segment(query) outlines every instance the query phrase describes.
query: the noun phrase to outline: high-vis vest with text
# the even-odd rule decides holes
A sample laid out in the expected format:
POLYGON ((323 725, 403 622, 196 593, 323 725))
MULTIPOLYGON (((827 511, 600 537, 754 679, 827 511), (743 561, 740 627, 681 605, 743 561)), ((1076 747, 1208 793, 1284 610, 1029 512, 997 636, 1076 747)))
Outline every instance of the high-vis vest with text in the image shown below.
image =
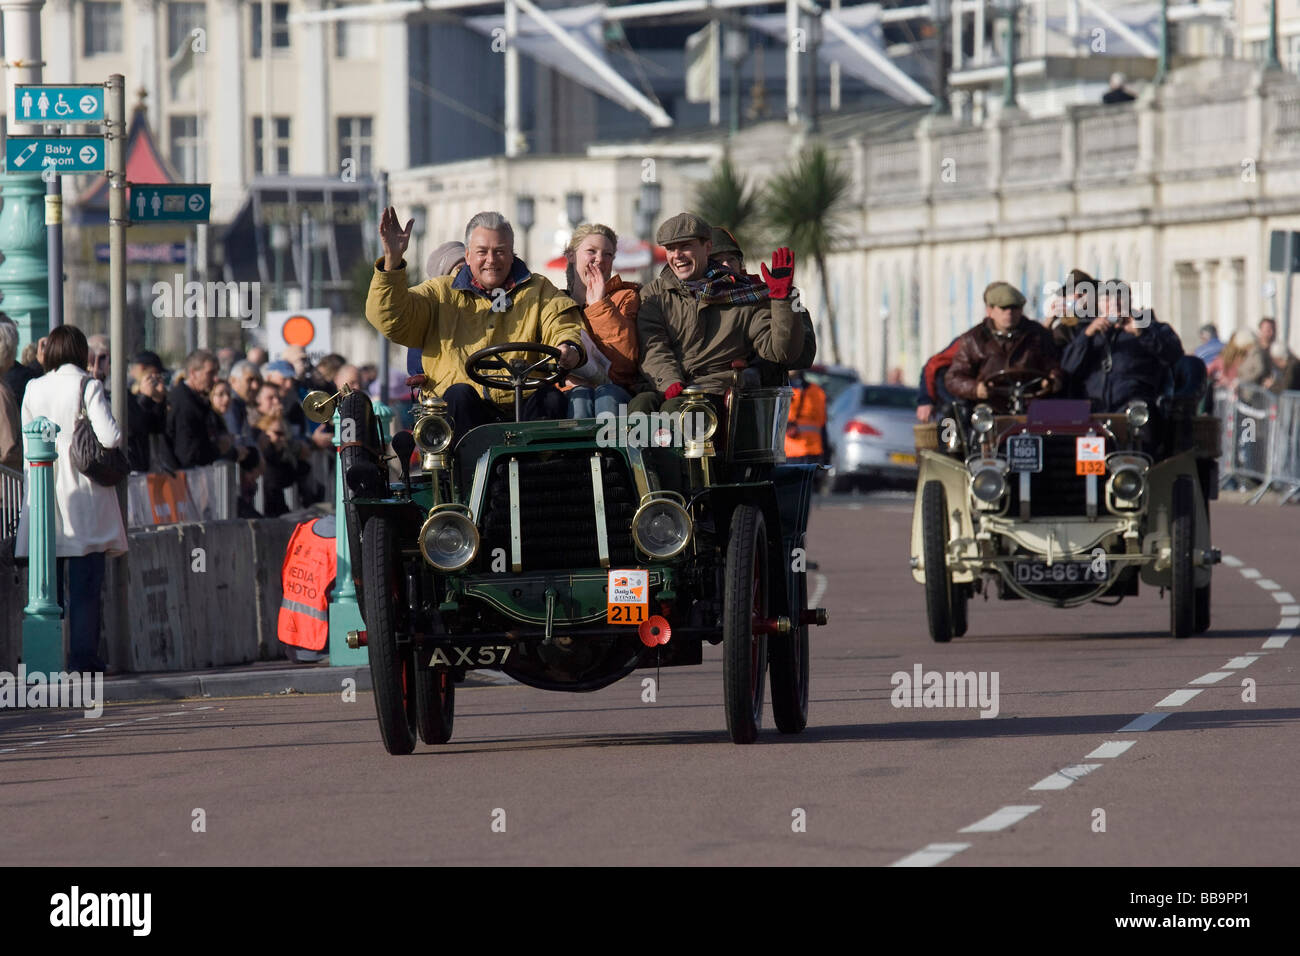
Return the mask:
POLYGON ((282 600, 278 620, 278 637, 281 642, 313 651, 322 651, 327 644, 329 631, 328 594, 336 575, 336 543, 333 537, 322 537, 314 531, 320 518, 298 525, 289 541, 282 569, 282 600))
POLYGON ((791 401, 785 445, 785 453, 788 459, 807 457, 820 457, 823 453, 822 430, 826 423, 826 395, 821 386, 807 382, 803 388, 796 389, 791 401))

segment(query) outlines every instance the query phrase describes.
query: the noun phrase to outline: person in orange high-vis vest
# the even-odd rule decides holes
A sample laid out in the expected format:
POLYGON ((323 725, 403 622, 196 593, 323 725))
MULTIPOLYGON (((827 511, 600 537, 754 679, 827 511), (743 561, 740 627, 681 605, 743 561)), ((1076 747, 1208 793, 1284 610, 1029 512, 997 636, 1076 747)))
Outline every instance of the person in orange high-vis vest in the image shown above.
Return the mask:
POLYGON ((282 600, 278 620, 278 636, 290 660, 301 662, 317 661, 324 657, 329 635, 328 597, 336 575, 336 543, 333 517, 315 519, 298 525, 289 542, 282 568, 282 600))
POLYGON ((823 436, 827 420, 827 404, 825 391, 814 383, 806 381, 800 373, 794 372, 790 374, 790 381, 795 390, 791 402, 785 441, 785 452, 788 462, 817 464, 823 461, 825 448, 823 436))

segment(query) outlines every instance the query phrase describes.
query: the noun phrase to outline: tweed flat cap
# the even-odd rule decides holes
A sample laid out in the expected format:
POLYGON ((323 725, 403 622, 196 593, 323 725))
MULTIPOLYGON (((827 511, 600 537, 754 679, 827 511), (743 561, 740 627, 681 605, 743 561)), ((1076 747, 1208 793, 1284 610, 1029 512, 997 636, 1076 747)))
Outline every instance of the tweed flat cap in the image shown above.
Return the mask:
POLYGON ((681 213, 670 218, 660 225, 656 233, 656 243, 661 246, 693 239, 709 240, 713 237, 711 227, 700 217, 690 213, 681 213))
POLYGON ((1022 307, 1026 301, 1025 296, 1011 284, 1004 281, 993 282, 985 291, 984 298, 986 305, 1005 308, 1016 307, 1022 307))

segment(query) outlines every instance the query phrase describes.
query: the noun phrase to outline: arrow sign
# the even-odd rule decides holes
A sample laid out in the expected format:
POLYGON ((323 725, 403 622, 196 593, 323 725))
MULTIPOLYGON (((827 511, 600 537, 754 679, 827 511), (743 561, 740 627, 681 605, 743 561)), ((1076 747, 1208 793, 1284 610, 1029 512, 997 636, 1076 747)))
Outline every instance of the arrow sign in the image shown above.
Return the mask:
POLYGON ((133 222, 139 223, 162 222, 208 222, 210 217, 210 184, 153 185, 145 184, 128 184, 128 209, 133 222))
POLYGON ((19 84, 14 86, 13 122, 55 124, 84 123, 95 123, 105 121, 104 86, 64 84, 27 85, 19 84))
POLYGON ((8 172, 38 172, 47 167, 52 167, 61 174, 102 172, 106 167, 104 141, 101 137, 10 137, 6 143, 6 162, 8 172))

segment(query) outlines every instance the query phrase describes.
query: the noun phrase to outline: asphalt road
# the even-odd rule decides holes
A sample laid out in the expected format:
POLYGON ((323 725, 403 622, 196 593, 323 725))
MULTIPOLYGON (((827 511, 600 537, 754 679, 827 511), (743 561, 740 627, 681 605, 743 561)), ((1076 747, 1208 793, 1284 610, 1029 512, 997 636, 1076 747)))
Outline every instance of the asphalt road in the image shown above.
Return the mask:
POLYGON ((832 624, 814 632, 811 726, 797 738, 777 734, 768 716, 758 744, 737 748, 726 738, 719 648, 706 648, 705 666, 662 671, 654 704, 642 701, 644 671, 597 694, 557 695, 510 684, 461 686, 453 742, 396 759, 382 750, 369 693, 308 696, 109 706, 98 720, 49 711, 17 711, 0 716, 0 864, 745 864, 1190 866, 1295 864, 1300 855, 1300 763, 1294 755, 1300 709, 1300 640, 1290 639, 1300 619, 1300 509, 1216 503, 1215 542, 1229 558, 1214 574, 1214 624, 1209 634, 1177 642, 1167 636, 1168 606, 1153 591, 1114 607, 1054 610, 1019 602, 972 602, 970 634, 945 646, 927 637, 921 591, 907 567, 911 495, 894 493, 832 500, 813 513, 809 544, 832 624), (976 670, 998 680, 997 717, 981 718, 979 707, 895 707, 893 674, 976 670))

